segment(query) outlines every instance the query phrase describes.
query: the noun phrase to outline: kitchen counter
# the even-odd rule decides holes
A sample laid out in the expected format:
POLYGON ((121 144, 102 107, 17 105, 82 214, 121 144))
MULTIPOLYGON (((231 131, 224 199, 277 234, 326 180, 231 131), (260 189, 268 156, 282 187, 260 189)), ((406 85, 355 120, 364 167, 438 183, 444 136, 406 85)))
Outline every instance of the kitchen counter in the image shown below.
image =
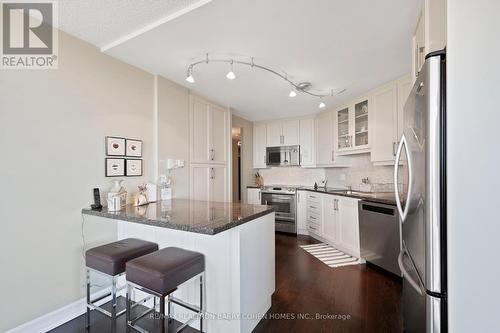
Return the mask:
POLYGON ((258 189, 262 187, 261 186, 253 185, 248 185, 245 187, 250 188, 258 189))
POLYGON ((319 193, 350 197, 367 201, 381 203, 385 204, 396 205, 395 196, 393 192, 371 192, 351 191, 350 194, 347 190, 331 188, 326 188, 320 187, 316 190, 312 187, 298 187, 297 190, 301 190, 319 193))
MULTIPOLYGON (((104 223, 116 223, 117 239, 137 238, 157 243, 160 249, 168 247, 178 247, 204 254, 206 285, 204 298, 205 302, 204 309, 207 315, 203 331, 207 333, 251 333, 261 319, 271 307, 272 294, 275 290, 275 215, 274 208, 268 206, 174 199, 139 207, 127 206, 119 212, 109 212, 105 209, 98 211, 83 208, 84 224, 93 224, 95 228, 104 223)), ((175 292, 176 296, 191 304, 197 304, 199 295, 199 283, 197 279, 191 279, 180 286, 175 292)), ((192 313, 180 307, 175 307, 175 314, 181 318, 189 318, 192 313)), ((198 320, 189 325, 195 329, 199 328, 198 320)))
POLYGON ((128 205, 120 211, 114 212, 108 212, 106 208, 98 210, 92 210, 89 208, 82 209, 82 214, 96 216, 118 220, 149 225, 159 227, 205 234, 214 235, 224 231, 235 227, 262 216, 273 212, 274 208, 270 206, 254 205, 235 203, 209 202, 179 199, 174 199, 170 201, 151 203, 144 206, 136 207, 128 205))

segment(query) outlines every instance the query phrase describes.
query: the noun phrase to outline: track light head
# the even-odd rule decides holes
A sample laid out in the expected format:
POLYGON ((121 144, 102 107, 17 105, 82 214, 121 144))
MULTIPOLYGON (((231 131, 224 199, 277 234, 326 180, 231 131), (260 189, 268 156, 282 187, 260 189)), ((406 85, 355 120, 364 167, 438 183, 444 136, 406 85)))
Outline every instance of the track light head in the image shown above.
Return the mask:
POLYGON ((186 81, 190 83, 194 83, 195 81, 195 80, 192 74, 192 67, 189 67, 187 73, 186 81))
POLYGON ((234 80, 236 77, 235 73, 233 71, 233 60, 231 60, 230 67, 230 71, 226 74, 226 78, 230 80, 234 80))

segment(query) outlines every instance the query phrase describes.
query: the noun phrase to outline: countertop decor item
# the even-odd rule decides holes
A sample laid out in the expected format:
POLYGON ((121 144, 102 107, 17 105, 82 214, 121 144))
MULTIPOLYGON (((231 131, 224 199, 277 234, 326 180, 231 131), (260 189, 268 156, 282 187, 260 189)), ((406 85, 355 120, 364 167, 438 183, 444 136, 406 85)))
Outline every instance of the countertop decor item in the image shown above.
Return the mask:
POLYGON ((109 156, 125 156, 125 150, 126 138, 106 136, 106 155, 109 156))
POLYGON ((125 159, 121 158, 106 158, 105 161, 105 176, 108 177, 120 177, 125 176, 125 159))
POLYGON ((259 172, 256 172, 255 175, 255 183, 258 187, 262 187, 264 184, 264 180, 262 176, 261 176, 259 172))
POLYGON ((134 204, 135 207, 140 206, 147 205, 148 203, 147 191, 147 187, 146 184, 143 184, 138 186, 139 191, 135 197, 134 204))
POLYGON ((125 188, 122 184, 123 180, 112 180, 112 186, 107 196, 108 210, 113 212, 121 210, 122 208, 126 206, 127 196, 127 192, 125 188))

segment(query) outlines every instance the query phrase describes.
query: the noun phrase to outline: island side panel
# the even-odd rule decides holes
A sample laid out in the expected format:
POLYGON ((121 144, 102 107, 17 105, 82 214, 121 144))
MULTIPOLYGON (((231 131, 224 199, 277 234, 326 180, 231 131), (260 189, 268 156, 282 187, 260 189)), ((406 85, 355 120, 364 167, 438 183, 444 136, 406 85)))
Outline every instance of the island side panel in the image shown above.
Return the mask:
MULTIPOLYGON (((206 288, 205 307, 209 319, 205 321, 206 332, 213 332, 250 333, 259 321, 259 315, 263 315, 270 307, 271 297, 275 287, 274 242, 274 213, 270 213, 234 228, 215 235, 208 235, 151 226, 123 221, 118 221, 118 239, 135 237, 156 242, 160 248, 174 246, 203 253, 206 261, 206 288)), ((197 305, 199 298, 199 286, 197 280, 191 280, 175 292, 175 296, 197 305)), ((190 314, 179 307, 174 306, 174 313, 178 315, 190 314)), ((198 328, 196 321, 192 326, 198 328)))
POLYGON ((275 290, 275 213, 273 212, 243 225, 239 228, 240 268, 241 266, 240 287, 240 310, 244 318, 240 321, 241 332, 251 332, 271 306, 272 295, 275 290))

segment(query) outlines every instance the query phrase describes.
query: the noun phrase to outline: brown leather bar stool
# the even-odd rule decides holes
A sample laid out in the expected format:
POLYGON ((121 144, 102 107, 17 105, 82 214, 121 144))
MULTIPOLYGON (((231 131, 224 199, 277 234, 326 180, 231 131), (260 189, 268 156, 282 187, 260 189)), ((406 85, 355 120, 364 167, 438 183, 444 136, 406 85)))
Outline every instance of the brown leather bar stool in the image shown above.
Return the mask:
POLYGON ((158 250, 158 244, 134 238, 128 238, 119 241, 92 248, 86 251, 86 268, 87 290, 87 303, 86 326, 88 329, 90 325, 90 309, 97 310, 112 319, 112 330, 116 322, 116 317, 124 313, 126 309, 116 313, 117 295, 117 278, 125 273, 125 265, 128 261, 153 252, 158 250), (94 299, 91 299, 91 292, 90 273, 92 272, 109 277, 111 281, 111 291, 94 299), (111 312, 95 304, 111 296, 112 301, 111 306, 111 312))
POLYGON ((149 309, 134 318, 131 318, 131 299, 130 295, 134 288, 159 298, 162 332, 165 332, 165 296, 167 300, 168 309, 167 316, 170 320, 170 316, 171 302, 194 312, 196 315, 178 328, 176 332, 179 332, 185 328, 193 321, 199 317, 200 323, 200 332, 203 332, 203 308, 204 278, 205 262, 203 254, 174 247, 169 247, 130 261, 126 263, 127 295, 127 329, 131 327, 140 332, 148 332, 135 324, 136 321, 155 310, 155 308, 149 309), (192 305, 174 297, 171 295, 180 285, 197 276, 199 274, 199 281, 200 293, 199 306, 192 305))

